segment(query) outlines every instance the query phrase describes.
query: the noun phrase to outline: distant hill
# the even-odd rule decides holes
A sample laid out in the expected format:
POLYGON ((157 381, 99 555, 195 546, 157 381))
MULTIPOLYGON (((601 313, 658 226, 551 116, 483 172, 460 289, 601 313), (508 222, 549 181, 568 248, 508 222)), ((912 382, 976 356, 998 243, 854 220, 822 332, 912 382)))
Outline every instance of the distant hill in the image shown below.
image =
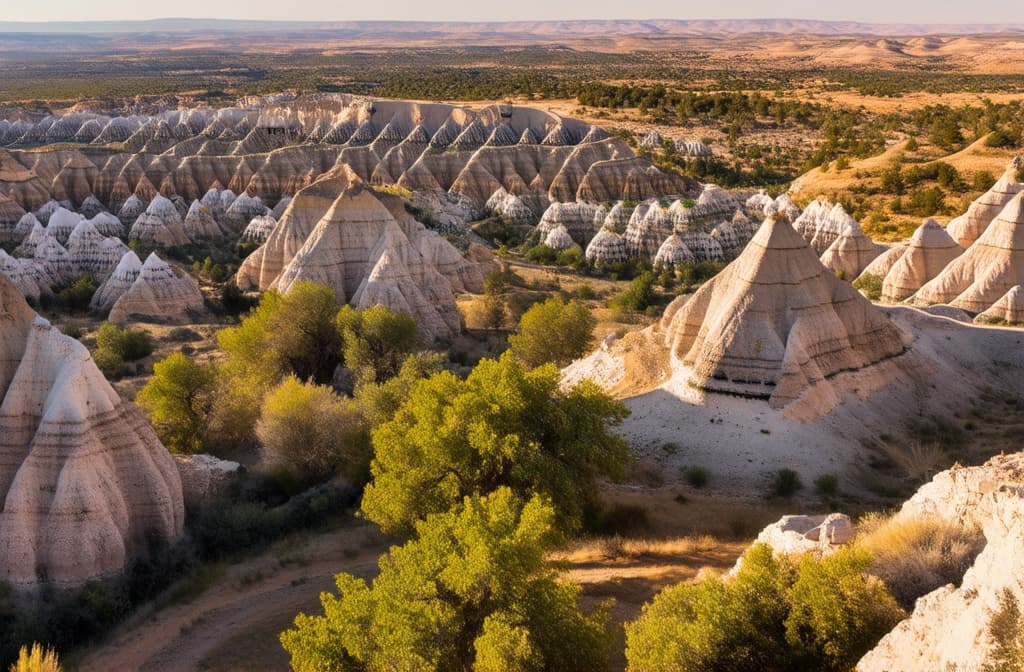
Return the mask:
POLYGON ((144 21, 92 21, 24 22, 0 21, 0 33, 70 34, 221 33, 267 33, 315 31, 325 36, 378 36, 388 34, 412 37, 494 34, 529 36, 535 40, 596 36, 608 37, 638 35, 668 37, 675 36, 704 36, 728 34, 756 34, 833 36, 842 35, 900 36, 987 34, 1024 32, 1024 23, 1012 24, 985 23, 971 24, 882 24, 789 19, 707 20, 673 20, 669 19, 491 22, 354 21, 342 22, 274 21, 219 19, 164 18, 144 21))

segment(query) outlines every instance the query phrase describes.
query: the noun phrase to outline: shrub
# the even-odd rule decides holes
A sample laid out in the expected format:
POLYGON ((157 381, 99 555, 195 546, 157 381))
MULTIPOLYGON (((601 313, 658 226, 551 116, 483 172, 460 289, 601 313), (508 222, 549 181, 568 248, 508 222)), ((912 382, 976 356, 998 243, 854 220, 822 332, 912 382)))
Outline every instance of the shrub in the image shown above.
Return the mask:
POLYGON ((116 354, 125 362, 139 360, 151 354, 153 350, 153 340, 149 333, 142 329, 120 328, 108 322, 104 322, 100 327, 96 336, 97 351, 105 350, 116 354))
POLYGON ((866 554, 845 549, 820 561, 809 556, 798 561, 785 556, 775 557, 770 546, 759 544, 746 551, 739 572, 727 579, 712 577, 695 584, 684 582, 664 590, 645 606, 639 619, 626 625, 626 654, 629 672, 705 672, 709 670, 757 670, 761 672, 789 672, 795 670, 814 670, 818 672, 845 672, 904 616, 881 582, 864 574, 870 560, 866 554))
POLYGON ((820 495, 824 497, 831 497, 836 495, 838 491, 838 478, 833 474, 824 474, 815 479, 814 483, 815 491, 820 495))
POLYGON ((369 451, 367 428, 355 401, 337 396, 330 387, 303 383, 293 376, 287 378, 264 398, 256 433, 262 444, 266 460, 274 466, 297 471, 306 481, 322 483, 339 471, 352 481, 361 484, 368 478, 369 451))
POLYGON ((17 661, 10 666, 10 672, 63 672, 57 654, 53 649, 45 648, 38 643, 33 643, 30 648, 25 646, 21 647, 17 661))
POLYGON ((93 361, 104 375, 110 379, 115 379, 121 377, 125 372, 125 364, 123 358, 117 353, 111 350, 103 349, 95 349, 92 354, 93 361))
POLYGON ((1016 145, 1018 140, 1010 133, 1002 129, 991 132, 985 139, 983 144, 987 147, 996 148, 1011 147, 1016 145))
POLYGON ((684 475, 687 481, 692 487, 701 488, 708 484, 709 476, 707 469, 700 467, 690 467, 685 470, 684 475))
POLYGON ((976 191, 984 192, 990 189, 995 184, 996 179, 992 173, 988 171, 982 171, 975 174, 972 180, 972 188, 976 191))
POLYGON ((798 473, 791 469, 787 468, 782 468, 775 473, 769 487, 769 495, 773 497, 790 498, 803 488, 802 482, 798 473))
POLYGON ((575 295, 578 300, 592 300, 597 298, 597 293, 590 285, 584 284, 575 289, 575 295))
POLYGON ((1000 609, 992 615, 988 629, 989 635, 994 644, 982 668, 982 672, 1018 672, 1024 668, 1024 621, 1017 598, 1009 588, 1004 588, 999 598, 1000 609))
POLYGON ((921 517, 913 519, 893 518, 873 514, 860 519, 856 546, 870 554, 873 559, 871 573, 882 579, 901 606, 910 610, 918 597, 949 583, 958 584, 984 545, 984 538, 979 529, 951 523, 935 517, 921 517))
POLYGON ((75 282, 58 293, 58 300, 61 306, 66 310, 72 312, 78 312, 86 310, 89 306, 97 287, 94 280, 91 276, 86 275, 79 278, 75 282))
POLYGON ((868 299, 872 301, 877 301, 881 299, 883 284, 883 277, 872 274, 862 274, 852 282, 852 286, 856 289, 863 292, 868 299))
POLYGON ((556 260, 558 256, 558 252, 544 244, 540 244, 528 250, 526 254, 526 258, 533 263, 542 264, 553 264, 556 260))
POLYGON ((656 302, 657 296, 654 287, 656 278, 652 272, 647 271, 634 279, 626 290, 612 300, 611 307, 616 309, 623 310, 643 311, 656 302))
POLYGON ((559 296, 553 296, 545 301, 532 306, 522 315, 517 334, 509 336, 510 349, 515 356, 531 368, 551 362, 561 367, 586 354, 593 344, 596 321, 588 308, 574 300, 567 303, 559 296))

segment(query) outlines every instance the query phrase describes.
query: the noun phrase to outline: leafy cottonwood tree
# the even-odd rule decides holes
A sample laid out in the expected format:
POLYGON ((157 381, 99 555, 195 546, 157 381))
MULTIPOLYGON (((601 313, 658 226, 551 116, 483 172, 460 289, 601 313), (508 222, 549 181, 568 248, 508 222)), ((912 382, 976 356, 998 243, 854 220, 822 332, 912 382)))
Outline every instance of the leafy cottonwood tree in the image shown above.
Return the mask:
POLYGON ((296 471, 308 481, 323 482, 340 472, 354 482, 363 483, 367 479, 369 459, 369 440, 367 426, 356 401, 336 395, 330 387, 300 382, 295 376, 289 376, 264 398, 256 433, 271 464, 296 471))
POLYGON ((776 557, 768 544, 757 544, 746 552, 740 570, 729 579, 710 578, 696 584, 682 583, 665 589, 644 607, 641 617, 626 626, 628 672, 707 672, 757 669, 766 672, 846 672, 905 615, 880 580, 865 574, 871 562, 869 554, 847 549, 821 560, 810 557, 796 560, 783 556, 776 557))
POLYGON ((398 408, 392 419, 376 428, 372 435, 375 457, 371 467, 373 478, 364 495, 362 507, 365 514, 388 532, 409 533, 426 515, 447 511, 470 495, 485 495, 505 485, 523 497, 538 493, 552 499, 561 528, 577 529, 585 515, 598 509, 597 476, 622 477, 630 455, 625 441, 610 430, 629 414, 625 407, 587 380, 569 390, 561 390, 558 370, 550 365, 528 371, 508 353, 499 360, 482 360, 465 381, 446 371, 412 385, 408 399, 398 408))
POLYGON ((392 311, 380 305, 358 310, 347 305, 338 312, 335 322, 341 341, 341 351, 345 366, 355 371, 360 382, 381 382, 397 375, 406 357, 415 349, 417 341, 417 327, 415 319, 408 314, 392 311))
POLYGON ((291 667, 297 672, 381 672, 397 670, 412 672, 589 672, 606 668, 609 638, 607 604, 587 614, 579 606, 580 586, 559 581, 544 556, 557 540, 554 509, 537 495, 524 505, 509 488, 501 488, 486 497, 468 497, 450 512, 432 515, 417 525, 418 538, 390 551, 380 561, 380 573, 369 587, 363 580, 344 573, 335 577, 339 596, 322 593, 323 616, 298 615, 294 628, 281 634, 281 643, 291 655, 291 667))
POLYGON ((509 336, 511 352, 529 366, 534 367, 549 363, 563 367, 587 353, 593 344, 596 319, 586 307, 574 300, 567 303, 559 296, 553 296, 545 301, 532 306, 522 316, 517 334, 509 336))
POLYGON ((200 452, 206 448, 205 441, 210 425, 214 402, 217 377, 216 368, 210 364, 201 364, 180 353, 175 353, 154 365, 154 375, 136 397, 136 402, 149 418, 161 440, 172 452, 187 453, 200 452))

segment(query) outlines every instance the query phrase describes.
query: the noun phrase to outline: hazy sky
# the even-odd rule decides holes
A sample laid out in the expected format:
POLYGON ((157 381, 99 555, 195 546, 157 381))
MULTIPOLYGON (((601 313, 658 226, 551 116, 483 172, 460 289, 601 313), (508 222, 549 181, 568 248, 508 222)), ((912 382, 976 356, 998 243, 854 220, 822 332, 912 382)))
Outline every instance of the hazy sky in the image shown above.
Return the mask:
POLYGON ((513 0, 503 2, 472 0, 391 0, 372 2, 333 0, 176 0, 169 2, 134 0, 36 0, 5 3, 3 19, 12 21, 146 19, 169 17, 321 20, 328 21, 369 19, 446 20, 494 20, 644 18, 700 19, 715 18, 793 18, 879 22, 934 23, 979 23, 1024 22, 1024 7, 1019 0, 857 0, 853 2, 831 2, 824 0, 721 0, 709 3, 690 0, 513 0))

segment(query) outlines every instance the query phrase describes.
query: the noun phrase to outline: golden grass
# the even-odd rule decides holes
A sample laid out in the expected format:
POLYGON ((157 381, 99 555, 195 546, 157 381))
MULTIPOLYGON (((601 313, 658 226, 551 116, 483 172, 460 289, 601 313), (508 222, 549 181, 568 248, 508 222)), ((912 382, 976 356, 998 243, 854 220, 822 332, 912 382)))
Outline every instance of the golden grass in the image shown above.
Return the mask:
POLYGON ((44 648, 40 643, 33 643, 31 648, 22 645, 17 661, 9 667, 9 672, 62 672, 57 653, 49 647, 44 648))
POLYGON ((887 443, 884 448, 885 454, 897 467, 905 478, 915 482, 922 483, 930 479, 935 475, 949 466, 949 458, 941 446, 933 443, 924 443, 916 441, 905 447, 887 443))
POLYGON ((871 513, 858 520, 858 535, 854 544, 872 555, 873 561, 871 572, 885 582, 889 590, 904 609, 910 610, 918 597, 949 583, 958 584, 985 544, 984 536, 978 527, 963 525, 934 516, 906 517, 889 517, 883 514, 871 513))
POLYGON ((564 551, 554 555, 553 559, 608 558, 628 559, 647 558, 672 558, 699 553, 708 553, 720 547, 723 543, 711 534, 669 538, 628 538, 617 535, 584 539, 577 542, 564 551))

